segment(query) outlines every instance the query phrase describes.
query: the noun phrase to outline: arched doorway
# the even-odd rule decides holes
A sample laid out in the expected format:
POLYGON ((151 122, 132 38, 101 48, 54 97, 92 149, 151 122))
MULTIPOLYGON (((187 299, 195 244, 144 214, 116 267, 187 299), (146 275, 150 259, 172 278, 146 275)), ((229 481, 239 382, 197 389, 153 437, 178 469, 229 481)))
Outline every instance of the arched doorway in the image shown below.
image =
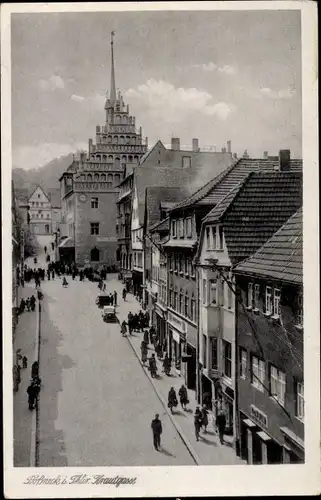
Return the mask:
POLYGON ((99 249, 96 248, 98 247, 94 247, 90 252, 91 262, 99 262, 100 258, 100 253, 99 249))

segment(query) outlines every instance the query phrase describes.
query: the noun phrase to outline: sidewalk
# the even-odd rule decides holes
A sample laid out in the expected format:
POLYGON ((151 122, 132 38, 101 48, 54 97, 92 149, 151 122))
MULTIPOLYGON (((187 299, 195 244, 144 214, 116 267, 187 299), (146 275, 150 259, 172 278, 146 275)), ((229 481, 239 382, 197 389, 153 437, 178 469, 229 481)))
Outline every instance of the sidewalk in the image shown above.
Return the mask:
MULTIPOLYGON (((38 316, 36 310, 32 312, 25 311, 22 315, 19 315, 19 320, 16 328, 15 341, 13 347, 13 359, 15 363, 15 354, 17 349, 21 349, 21 354, 26 356, 28 360, 28 369, 21 369, 21 380, 18 392, 13 392, 14 446, 14 466, 30 467, 30 455, 32 447, 31 439, 32 433, 32 422, 33 414, 28 407, 28 397, 26 391, 29 385, 31 374, 31 368, 32 364, 35 360, 37 321, 38 316)), ((26 284, 25 287, 19 287, 19 298, 23 298, 31 297, 32 294, 36 295, 34 285, 26 284)))
MULTIPOLYGON (((152 379, 147 366, 141 366, 150 380, 158 396, 172 420, 175 426, 193 457, 195 462, 199 465, 243 465, 247 463, 237 457, 231 443, 226 440, 224 445, 221 445, 219 439, 214 430, 212 415, 209 412, 209 423, 207 432, 201 431, 200 436, 200 440, 196 442, 194 427, 194 413, 197 405, 194 391, 188 390, 189 400, 188 410, 184 411, 178 406, 172 415, 167 406, 168 393, 171 387, 174 387, 178 398, 178 391, 182 384, 184 384, 184 379, 173 372, 168 378, 162 371, 162 362, 157 359, 158 373, 157 379, 152 379)), ((125 303, 118 294, 118 316, 120 323, 125 319, 127 321, 128 312, 137 313, 142 307, 132 294, 128 294, 125 303)), ((143 337, 143 333, 134 331, 132 335, 127 337, 140 363, 141 361, 140 344, 143 337)), ((153 347, 149 346, 149 358, 154 351, 153 347)))

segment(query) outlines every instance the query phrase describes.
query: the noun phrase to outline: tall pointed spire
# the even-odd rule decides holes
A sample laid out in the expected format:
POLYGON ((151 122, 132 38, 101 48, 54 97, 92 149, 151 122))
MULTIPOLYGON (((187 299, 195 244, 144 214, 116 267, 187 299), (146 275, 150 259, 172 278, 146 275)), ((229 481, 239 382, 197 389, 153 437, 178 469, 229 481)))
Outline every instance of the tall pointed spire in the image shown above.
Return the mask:
POLYGON ((113 44, 114 46, 113 38, 115 34, 113 30, 111 33, 111 74, 110 93, 110 102, 113 106, 114 105, 116 101, 116 93, 115 76, 114 59, 114 55, 113 44))

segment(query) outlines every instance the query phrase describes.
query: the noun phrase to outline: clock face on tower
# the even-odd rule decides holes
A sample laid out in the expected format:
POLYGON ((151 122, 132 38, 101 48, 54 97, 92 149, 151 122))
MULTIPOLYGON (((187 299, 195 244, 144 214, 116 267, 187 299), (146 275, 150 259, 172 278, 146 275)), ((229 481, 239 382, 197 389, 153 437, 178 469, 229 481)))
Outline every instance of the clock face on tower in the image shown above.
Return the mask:
POLYGON ((81 194, 79 197, 79 200, 82 202, 86 202, 87 198, 85 194, 81 194))

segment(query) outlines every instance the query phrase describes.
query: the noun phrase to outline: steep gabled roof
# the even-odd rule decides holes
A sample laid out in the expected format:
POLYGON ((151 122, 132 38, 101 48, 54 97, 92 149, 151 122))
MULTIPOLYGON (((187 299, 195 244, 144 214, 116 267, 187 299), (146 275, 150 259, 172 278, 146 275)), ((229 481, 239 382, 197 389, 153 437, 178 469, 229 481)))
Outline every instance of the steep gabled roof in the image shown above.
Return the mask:
POLYGON ((147 159, 152 152, 156 147, 161 147, 165 149, 166 149, 161 140, 158 140, 153 147, 146 151, 144 155, 140 158, 139 164, 142 165, 147 159))
POLYGON ((289 282, 297 284, 302 284, 303 280, 303 231, 302 206, 298 211, 293 214, 287 221, 258 251, 236 266, 235 272, 271 278, 277 280, 289 282))
MULTIPOLYGON (((211 205, 215 205, 224 197, 251 172, 276 172, 278 167, 278 158, 260 159, 247 159, 243 158, 234 163, 219 175, 212 179, 205 185, 185 200, 175 206, 173 210, 176 210, 193 206, 211 205)), ((302 159, 292 159, 290 162, 290 172, 302 172, 302 159)))

